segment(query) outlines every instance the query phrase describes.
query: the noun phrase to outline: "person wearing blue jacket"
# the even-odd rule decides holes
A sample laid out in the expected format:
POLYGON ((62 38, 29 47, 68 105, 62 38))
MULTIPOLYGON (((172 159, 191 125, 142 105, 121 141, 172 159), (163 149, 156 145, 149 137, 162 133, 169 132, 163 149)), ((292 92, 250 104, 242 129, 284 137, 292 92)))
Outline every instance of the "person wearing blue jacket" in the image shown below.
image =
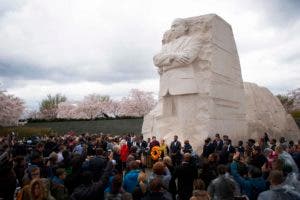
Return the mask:
POLYGON ((131 193, 135 190, 134 189, 138 186, 138 177, 140 172, 139 167, 139 163, 136 161, 132 161, 129 163, 130 171, 125 175, 123 183, 123 188, 126 192, 131 193))
POLYGON ((234 179, 240 186, 241 190, 241 194, 246 195, 247 195, 250 200, 256 200, 259 194, 267 189, 266 181, 262 178, 262 175, 261 170, 255 167, 251 168, 248 173, 248 178, 245 178, 241 176, 238 172, 237 167, 237 161, 239 157, 239 153, 235 153, 234 158, 233 156, 234 161, 232 162, 230 167, 231 169, 231 173, 234 179))

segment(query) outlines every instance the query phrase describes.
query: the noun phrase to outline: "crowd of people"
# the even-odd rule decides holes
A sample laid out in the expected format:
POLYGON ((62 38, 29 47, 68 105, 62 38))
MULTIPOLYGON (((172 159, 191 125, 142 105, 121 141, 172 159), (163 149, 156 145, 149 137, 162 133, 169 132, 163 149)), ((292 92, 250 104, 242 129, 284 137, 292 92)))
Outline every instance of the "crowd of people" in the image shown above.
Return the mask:
POLYGON ((208 200, 253 199, 266 200, 300 200, 300 179, 299 175, 300 159, 300 140, 296 145, 293 141, 287 142, 283 136, 279 141, 269 138, 267 133, 259 140, 238 141, 237 145, 233 145, 231 139, 225 135, 215 134, 215 138, 208 138, 204 141, 202 152, 198 154, 186 139, 182 144, 176 135, 169 145, 164 140, 158 141, 155 136, 144 140, 143 136, 137 135, 112 136, 100 134, 86 134, 78 135, 72 133, 62 136, 45 136, 39 139, 36 144, 28 144, 28 140, 21 140, 13 134, 0 138, 0 199, 10 200, 14 199, 21 200, 95 200, 99 199, 116 200, 137 200, 141 199, 146 200, 208 200))

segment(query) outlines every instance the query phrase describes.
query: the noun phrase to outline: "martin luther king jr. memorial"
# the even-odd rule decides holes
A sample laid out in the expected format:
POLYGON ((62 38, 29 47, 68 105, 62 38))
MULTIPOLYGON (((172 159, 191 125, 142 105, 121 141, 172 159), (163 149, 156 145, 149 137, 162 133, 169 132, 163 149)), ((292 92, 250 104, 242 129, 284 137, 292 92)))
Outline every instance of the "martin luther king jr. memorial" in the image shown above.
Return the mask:
POLYGON ((265 132, 274 137, 285 136, 289 139, 300 139, 300 133, 295 121, 285 110, 279 100, 266 88, 250 83, 243 82, 238 54, 231 25, 215 14, 209 14, 200 16, 174 20, 169 31, 168 29, 163 36, 161 49, 153 58, 154 64, 160 76, 159 103, 149 114, 145 116, 142 131, 145 137, 154 136, 171 141, 174 135, 178 135, 181 139, 188 139, 195 148, 200 146, 206 137, 213 137, 217 133, 229 136, 234 142, 251 138, 258 138, 265 132))

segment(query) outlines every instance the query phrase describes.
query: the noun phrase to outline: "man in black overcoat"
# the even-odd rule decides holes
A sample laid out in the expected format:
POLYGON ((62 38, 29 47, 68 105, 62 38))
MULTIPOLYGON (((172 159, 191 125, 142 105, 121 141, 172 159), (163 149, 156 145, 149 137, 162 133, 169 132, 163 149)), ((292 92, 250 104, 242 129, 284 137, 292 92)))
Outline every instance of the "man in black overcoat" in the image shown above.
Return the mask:
POLYGON ((179 199, 182 200, 189 200, 192 195, 193 187, 193 183, 194 181, 197 177, 197 170, 196 166, 191 163, 191 154, 189 153, 185 153, 183 157, 183 161, 180 165, 175 168, 174 177, 175 181, 177 178, 178 185, 177 192, 178 190, 179 199))
POLYGON ((178 136, 176 134, 174 137, 174 141, 171 142, 170 149, 170 153, 172 161, 174 166, 176 166, 180 165, 181 161, 181 144, 178 140, 178 136))

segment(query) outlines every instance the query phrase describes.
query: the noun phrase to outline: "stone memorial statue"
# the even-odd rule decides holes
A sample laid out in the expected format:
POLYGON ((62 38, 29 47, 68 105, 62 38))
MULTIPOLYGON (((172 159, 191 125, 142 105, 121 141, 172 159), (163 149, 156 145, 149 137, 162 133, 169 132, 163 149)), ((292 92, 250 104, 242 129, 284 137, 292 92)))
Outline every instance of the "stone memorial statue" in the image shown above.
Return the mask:
MULTIPOLYGON (((161 50, 153 58, 154 64, 157 68, 160 76, 159 101, 157 106, 145 117, 142 132, 147 137, 155 136, 171 141, 174 135, 178 135, 180 140, 189 139, 195 150, 203 144, 204 139, 208 137, 214 137, 215 133, 225 134, 234 140, 237 139, 241 140, 249 138, 248 128, 249 116, 246 112, 249 112, 246 106, 251 104, 245 102, 245 91, 241 73, 240 63, 231 27, 228 23, 215 14, 211 14, 201 16, 182 19, 175 19, 171 26, 171 29, 166 31, 163 37, 161 50)), ((253 131, 253 122, 257 119, 250 119, 253 131)), ((255 109, 254 105, 250 109, 255 109)))
POLYGON ((195 35, 188 35, 189 27, 184 19, 177 19, 172 23, 171 31, 167 31, 164 36, 162 49, 153 59, 154 63, 158 68, 160 76, 160 88, 159 97, 163 99, 163 116, 171 116, 178 110, 182 110, 182 112, 191 112, 186 104, 187 103, 194 104, 193 99, 189 97, 198 93, 197 85, 194 76, 194 70, 193 65, 196 61, 201 47, 201 39, 195 35))

